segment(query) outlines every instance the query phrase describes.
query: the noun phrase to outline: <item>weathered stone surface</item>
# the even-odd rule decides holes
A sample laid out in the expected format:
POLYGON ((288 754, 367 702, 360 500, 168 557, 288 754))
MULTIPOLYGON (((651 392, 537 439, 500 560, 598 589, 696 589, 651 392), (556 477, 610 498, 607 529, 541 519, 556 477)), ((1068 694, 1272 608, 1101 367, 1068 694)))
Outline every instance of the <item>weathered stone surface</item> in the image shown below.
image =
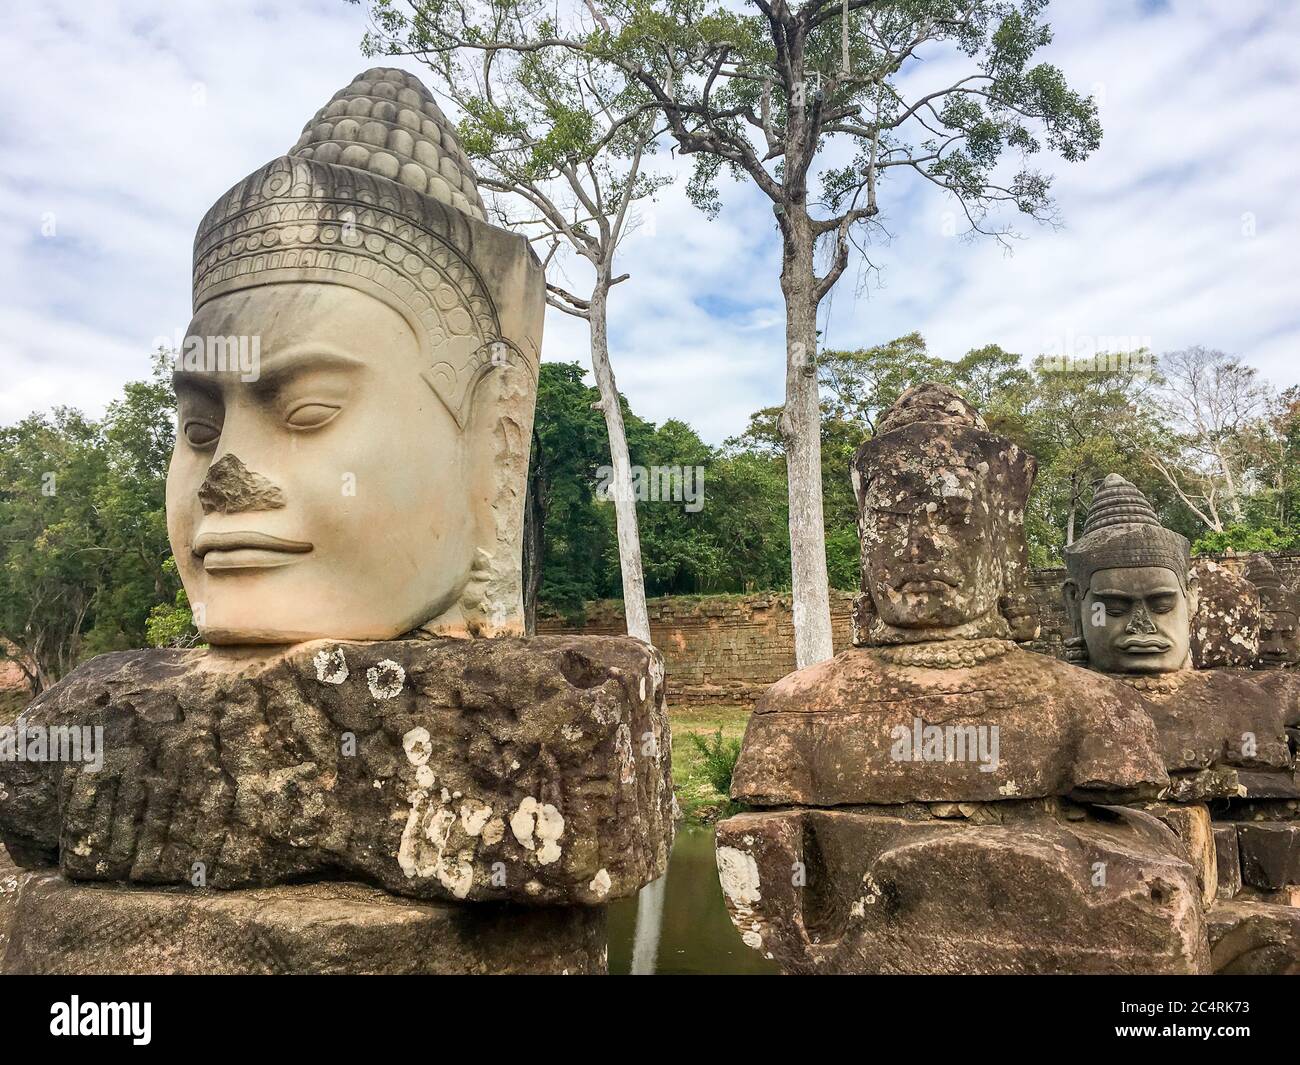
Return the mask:
POLYGON ((1233 823, 1217 823, 1212 827, 1217 869, 1217 898, 1221 900, 1231 899, 1241 891, 1242 885, 1240 855, 1237 834, 1237 826, 1233 823))
POLYGON ((21 870, 13 863, 4 847, 0 844, 0 960, 2 960, 8 945, 14 910, 17 902, 17 892, 21 870))
POLYGON ((1179 805, 1167 803, 1151 803, 1141 807, 1147 812, 1160 819, 1177 836, 1182 857, 1193 869, 1200 889, 1202 902, 1208 907, 1218 896, 1218 863, 1209 810, 1205 805, 1179 805))
POLYGON ((1199 669, 1222 668, 1248 668, 1259 655, 1261 612, 1259 592, 1251 582, 1221 563, 1211 559, 1200 559, 1191 566, 1198 590, 1198 604, 1191 621, 1191 651, 1194 666, 1199 669))
POLYGON ((1238 826, 1238 838, 1241 860, 1243 882, 1254 887, 1270 890, 1278 890, 1289 884, 1300 884, 1300 823, 1270 822, 1240 822, 1238 826))
POLYGON ((1237 899, 1220 903, 1207 912, 1207 922, 1214 974, 1234 975, 1300 975, 1300 908, 1237 899))
POLYGON ((1240 671, 1239 675, 1245 676, 1274 699, 1280 708, 1294 751, 1298 743, 1293 730, 1300 729, 1300 670, 1271 668, 1246 671, 1240 671))
POLYGON ((913 820, 872 812, 804 809, 744 813, 719 824, 716 853, 726 901, 734 924, 748 945, 775 959, 786 973, 1199 973, 1208 971, 1209 956, 1198 886, 1173 834, 1155 818, 1136 810, 1112 810, 1113 820, 1060 821, 1045 816, 997 827, 950 820, 913 820), (793 875, 805 870, 804 886, 793 875))
POLYGON ((1126 681, 1141 697, 1158 733, 1166 768, 1172 774, 1228 766, 1264 773, 1278 773, 1280 787, 1287 787, 1295 762, 1285 727, 1286 710, 1277 697, 1256 683, 1251 672, 1232 670, 1184 670, 1148 677, 1129 677, 1126 681))
POLYGON ((80 884, 46 871, 18 874, 12 938, 0 959, 0 970, 7 974, 210 974, 412 974, 603 973, 606 969, 603 907, 533 907, 417 901, 395 897, 373 887, 343 881, 228 891, 80 884))
POLYGON ((1245 800, 1233 803, 1225 817, 1233 821, 1250 821, 1261 822, 1294 821, 1300 822, 1300 798, 1275 800, 1245 800))
POLYGON ((100 773, 55 763, 0 762, 0 832, 14 857, 28 865, 57 863, 71 878, 189 885, 200 862, 207 886, 225 888, 275 884, 311 876, 354 876, 413 897, 592 905, 633 893, 666 870, 672 834, 670 753, 658 652, 631 638, 543 637, 530 640, 412 640, 377 643, 310 642, 267 657, 195 651, 142 651, 102 655, 75 671, 23 713, 21 725, 103 726, 106 756, 100 773))
POLYGON ((1140 699, 1126 686, 1068 664, 1021 650, 1007 641, 950 641, 929 644, 853 649, 784 678, 763 695, 749 721, 732 788, 733 798, 754 805, 834 805, 920 801, 976 801, 1072 794, 1099 797, 1152 797, 1168 783, 1155 731, 1140 699), (969 750, 978 752, 978 737, 985 736, 985 750, 991 752, 993 728, 997 727, 997 763, 970 755, 949 762, 942 747, 933 761, 914 743, 916 722, 973 737, 969 750), (899 758, 904 742, 910 759, 899 758))

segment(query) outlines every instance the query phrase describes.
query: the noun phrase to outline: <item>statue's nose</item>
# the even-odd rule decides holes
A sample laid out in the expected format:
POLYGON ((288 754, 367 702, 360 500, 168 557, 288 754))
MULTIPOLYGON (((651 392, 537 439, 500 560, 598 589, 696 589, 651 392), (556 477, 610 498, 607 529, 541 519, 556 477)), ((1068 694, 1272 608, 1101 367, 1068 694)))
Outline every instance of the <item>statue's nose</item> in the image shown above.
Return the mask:
POLYGON ((1138 603, 1135 608, 1133 615, 1126 630, 1128 634, 1141 635, 1149 635, 1158 632, 1144 604, 1138 603))
POLYGON ((232 453, 227 453, 211 465, 197 494, 204 513, 234 513, 280 509, 286 506, 284 495, 280 488, 263 475, 250 470, 232 453))

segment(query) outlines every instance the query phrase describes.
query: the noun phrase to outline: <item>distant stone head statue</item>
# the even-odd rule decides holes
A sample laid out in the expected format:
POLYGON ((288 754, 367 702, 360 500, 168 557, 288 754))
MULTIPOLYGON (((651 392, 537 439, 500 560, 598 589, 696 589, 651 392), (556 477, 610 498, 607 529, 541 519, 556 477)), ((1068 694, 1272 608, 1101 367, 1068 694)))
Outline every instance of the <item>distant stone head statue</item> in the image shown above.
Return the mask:
POLYGON ((980 414, 954 389, 929 382, 907 390, 881 418, 876 435, 859 447, 851 467, 859 513, 863 591, 855 608, 855 644, 908 643, 949 639, 1007 638, 1011 633, 1004 609, 1021 585, 1028 565, 1023 529, 1024 509, 1037 468, 1033 457, 1008 439, 990 432, 980 414))
POLYGON ((310 120, 296 146, 235 185, 205 214, 194 244, 194 316, 175 370, 179 429, 168 478, 167 509, 171 545, 202 636, 213 644, 283 644, 314 638, 386 639, 417 629, 461 636, 522 632, 521 559, 523 509, 544 306, 544 278, 524 238, 486 224, 473 172, 444 116, 419 80, 397 69, 372 69, 357 77, 310 120))
POLYGON ((1143 493, 1118 473, 1106 476, 1093 498, 1081 538, 1064 550, 1068 576, 1062 592, 1075 629, 1075 649, 1092 669, 1115 674, 1149 674, 1170 673, 1190 667, 1190 621, 1197 608, 1197 580, 1192 572, 1188 539, 1162 525, 1143 493))
POLYGON ((1256 665, 1262 668, 1282 668, 1294 666, 1300 661, 1300 631, 1297 626, 1300 609, 1300 596, 1283 582, 1272 563, 1265 557, 1253 556, 1248 564, 1246 577, 1259 591, 1261 607, 1259 653, 1256 665))

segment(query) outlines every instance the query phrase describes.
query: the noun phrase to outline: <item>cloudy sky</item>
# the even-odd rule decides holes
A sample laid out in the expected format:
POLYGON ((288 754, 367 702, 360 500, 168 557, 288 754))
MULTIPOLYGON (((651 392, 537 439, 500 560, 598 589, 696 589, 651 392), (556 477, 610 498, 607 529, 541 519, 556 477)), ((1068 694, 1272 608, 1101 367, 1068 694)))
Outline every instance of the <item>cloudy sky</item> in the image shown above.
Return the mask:
MULTIPOLYGON (((1300 382, 1300 5, 1272 0, 1055 0, 1050 15, 1057 39, 1045 56, 1063 67, 1073 84, 1098 95, 1105 134, 1101 151, 1083 165, 1052 164, 1063 229, 1025 228, 1012 253, 952 235, 952 205, 934 191, 897 182, 883 205, 893 241, 873 252, 881 277, 846 276, 823 311, 823 328, 834 347, 865 347, 917 329, 946 358, 992 342, 1029 356, 1044 351, 1088 354, 1102 337, 1163 351, 1199 342, 1239 354, 1279 385, 1300 382)), ((190 242, 202 213, 230 184, 288 148, 313 112, 371 62, 359 55, 365 9, 335 0, 116 0, 46 0, 9 11, 0 57, 0 425, 61 403, 100 413, 125 381, 143 376, 154 338, 182 334, 189 319, 190 242)), ((783 315, 778 285, 779 250, 767 201, 742 186, 727 187, 723 214, 709 223, 686 202, 680 180, 647 209, 619 264, 633 279, 617 289, 612 308, 612 347, 619 384, 638 413, 653 420, 683 417, 713 443, 740 431, 754 409, 780 402, 783 388, 783 315)), ((555 314, 548 320, 545 358, 587 361, 582 324, 555 314)), ((912 77, 919 88, 942 76, 945 60, 934 54, 912 77)))

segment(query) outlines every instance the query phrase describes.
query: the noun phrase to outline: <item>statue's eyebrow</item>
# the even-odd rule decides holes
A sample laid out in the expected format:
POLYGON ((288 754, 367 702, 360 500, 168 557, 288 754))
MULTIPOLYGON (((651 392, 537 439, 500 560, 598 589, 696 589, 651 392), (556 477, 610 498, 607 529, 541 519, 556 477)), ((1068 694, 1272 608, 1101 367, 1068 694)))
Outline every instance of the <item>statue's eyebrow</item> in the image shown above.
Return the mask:
POLYGON ((1130 600, 1134 598, 1133 594, 1127 591, 1104 589, 1092 589, 1092 594, 1098 598, 1109 598, 1130 600))
POLYGON ((287 350, 262 360, 258 382, 272 382, 305 370, 326 369, 352 370, 361 368, 365 365, 362 360, 336 349, 314 346, 287 350))

